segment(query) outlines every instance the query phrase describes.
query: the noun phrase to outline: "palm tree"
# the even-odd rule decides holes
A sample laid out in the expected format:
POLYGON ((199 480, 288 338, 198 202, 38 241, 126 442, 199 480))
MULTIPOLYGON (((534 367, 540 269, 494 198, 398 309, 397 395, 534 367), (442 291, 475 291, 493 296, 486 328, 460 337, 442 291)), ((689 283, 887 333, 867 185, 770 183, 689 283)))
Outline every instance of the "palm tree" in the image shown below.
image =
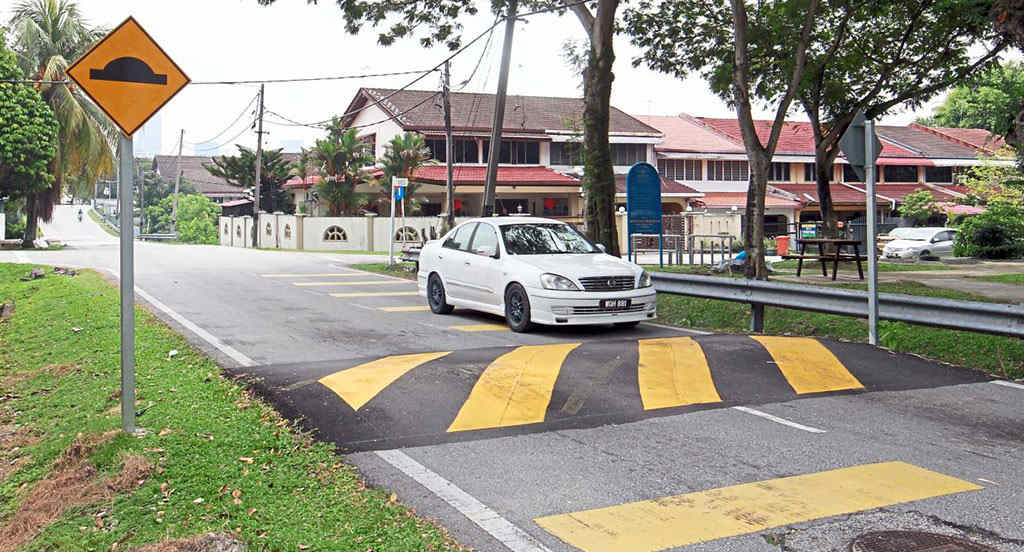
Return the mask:
POLYGON ((330 216, 338 216, 351 213, 366 203, 366 198, 355 191, 357 186, 368 181, 369 176, 365 169, 374 163, 373 154, 368 144, 359 140, 356 129, 350 129, 340 134, 331 133, 328 138, 317 141, 313 151, 315 158, 322 163, 321 180, 316 187, 319 198, 327 203, 330 216))
MULTIPOLYGON (((52 217, 53 205, 59 202, 66 180, 79 183, 91 191, 91 183, 103 175, 113 173, 114 159, 112 145, 117 131, 100 109, 71 84, 42 82, 38 85, 40 92, 55 114, 59 125, 57 153, 51 166, 54 181, 49 190, 28 198, 26 205, 28 220, 25 236, 28 245, 34 237, 38 216, 48 221, 52 217)), ((106 33, 104 29, 90 27, 81 15, 74 0, 23 0, 14 7, 9 26, 14 31, 13 48, 18 56, 18 63, 28 76, 43 81, 64 81, 69 64, 106 33)), ((82 195, 84 190, 75 190, 82 195)))
POLYGON ((413 197, 420 184, 413 183, 411 179, 416 169, 428 163, 431 159, 431 153, 422 135, 410 132, 406 132, 392 138, 384 147, 384 155, 380 160, 384 173, 384 178, 378 183, 381 188, 381 197, 378 201, 382 209, 386 210, 390 209, 391 193, 391 177, 410 178, 410 183, 406 186, 405 197, 411 204, 411 210, 415 212, 419 209, 419 204, 413 197))

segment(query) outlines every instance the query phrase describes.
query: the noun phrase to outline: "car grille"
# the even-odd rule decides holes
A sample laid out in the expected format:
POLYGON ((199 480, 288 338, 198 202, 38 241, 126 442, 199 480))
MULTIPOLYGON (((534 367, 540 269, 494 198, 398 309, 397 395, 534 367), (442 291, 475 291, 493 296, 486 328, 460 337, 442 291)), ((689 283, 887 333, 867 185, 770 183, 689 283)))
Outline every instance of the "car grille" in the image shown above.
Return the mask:
POLYGON ((577 315, 616 313, 629 313, 642 312, 646 305, 642 303, 632 305, 626 308, 603 308, 599 306, 584 306, 572 307, 572 314, 577 315))
POLYGON ((617 291, 634 289, 635 283, 635 276, 601 276, 599 277, 588 277, 580 278, 580 281, 586 291, 600 292, 605 291, 617 291))

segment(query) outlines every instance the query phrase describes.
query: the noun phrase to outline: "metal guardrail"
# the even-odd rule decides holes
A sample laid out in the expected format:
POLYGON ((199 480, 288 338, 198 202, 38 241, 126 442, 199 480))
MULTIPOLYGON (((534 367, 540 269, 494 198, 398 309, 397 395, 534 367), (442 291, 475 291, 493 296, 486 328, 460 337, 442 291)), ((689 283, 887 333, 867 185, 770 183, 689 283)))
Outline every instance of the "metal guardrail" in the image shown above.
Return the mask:
MULTIPOLYGON (((676 274, 652 272, 652 281, 657 292, 747 303, 752 306, 751 331, 762 332, 764 328, 764 306, 770 306, 864 318, 868 316, 868 296, 866 291, 723 277, 676 274)), ((883 293, 879 293, 879 319, 903 322, 959 330, 978 332, 1024 338, 1024 305, 987 303, 883 293)))
POLYGON ((160 234, 154 233, 152 234, 141 234, 137 237, 142 240, 173 240, 177 239, 177 235, 172 233, 160 234))

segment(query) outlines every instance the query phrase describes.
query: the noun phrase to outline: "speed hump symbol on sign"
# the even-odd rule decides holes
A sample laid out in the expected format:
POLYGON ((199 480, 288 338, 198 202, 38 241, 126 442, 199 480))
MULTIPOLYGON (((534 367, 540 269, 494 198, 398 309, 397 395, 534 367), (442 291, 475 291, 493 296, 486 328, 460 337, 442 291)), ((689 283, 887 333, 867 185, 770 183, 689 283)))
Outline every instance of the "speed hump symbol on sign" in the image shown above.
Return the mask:
POLYGON ((191 81, 140 25, 134 18, 130 17, 108 34, 68 68, 67 74, 114 122, 126 136, 130 136, 186 85, 191 81))

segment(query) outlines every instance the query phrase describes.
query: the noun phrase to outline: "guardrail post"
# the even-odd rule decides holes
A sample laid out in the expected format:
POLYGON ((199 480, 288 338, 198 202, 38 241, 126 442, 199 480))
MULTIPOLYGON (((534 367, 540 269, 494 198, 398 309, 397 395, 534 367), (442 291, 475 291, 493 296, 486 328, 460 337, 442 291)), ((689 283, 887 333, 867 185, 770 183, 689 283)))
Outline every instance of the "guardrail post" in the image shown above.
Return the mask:
POLYGON ((751 314, 750 331, 753 333, 764 333, 764 316, 765 308, 764 304, 758 303, 751 303, 751 314))

